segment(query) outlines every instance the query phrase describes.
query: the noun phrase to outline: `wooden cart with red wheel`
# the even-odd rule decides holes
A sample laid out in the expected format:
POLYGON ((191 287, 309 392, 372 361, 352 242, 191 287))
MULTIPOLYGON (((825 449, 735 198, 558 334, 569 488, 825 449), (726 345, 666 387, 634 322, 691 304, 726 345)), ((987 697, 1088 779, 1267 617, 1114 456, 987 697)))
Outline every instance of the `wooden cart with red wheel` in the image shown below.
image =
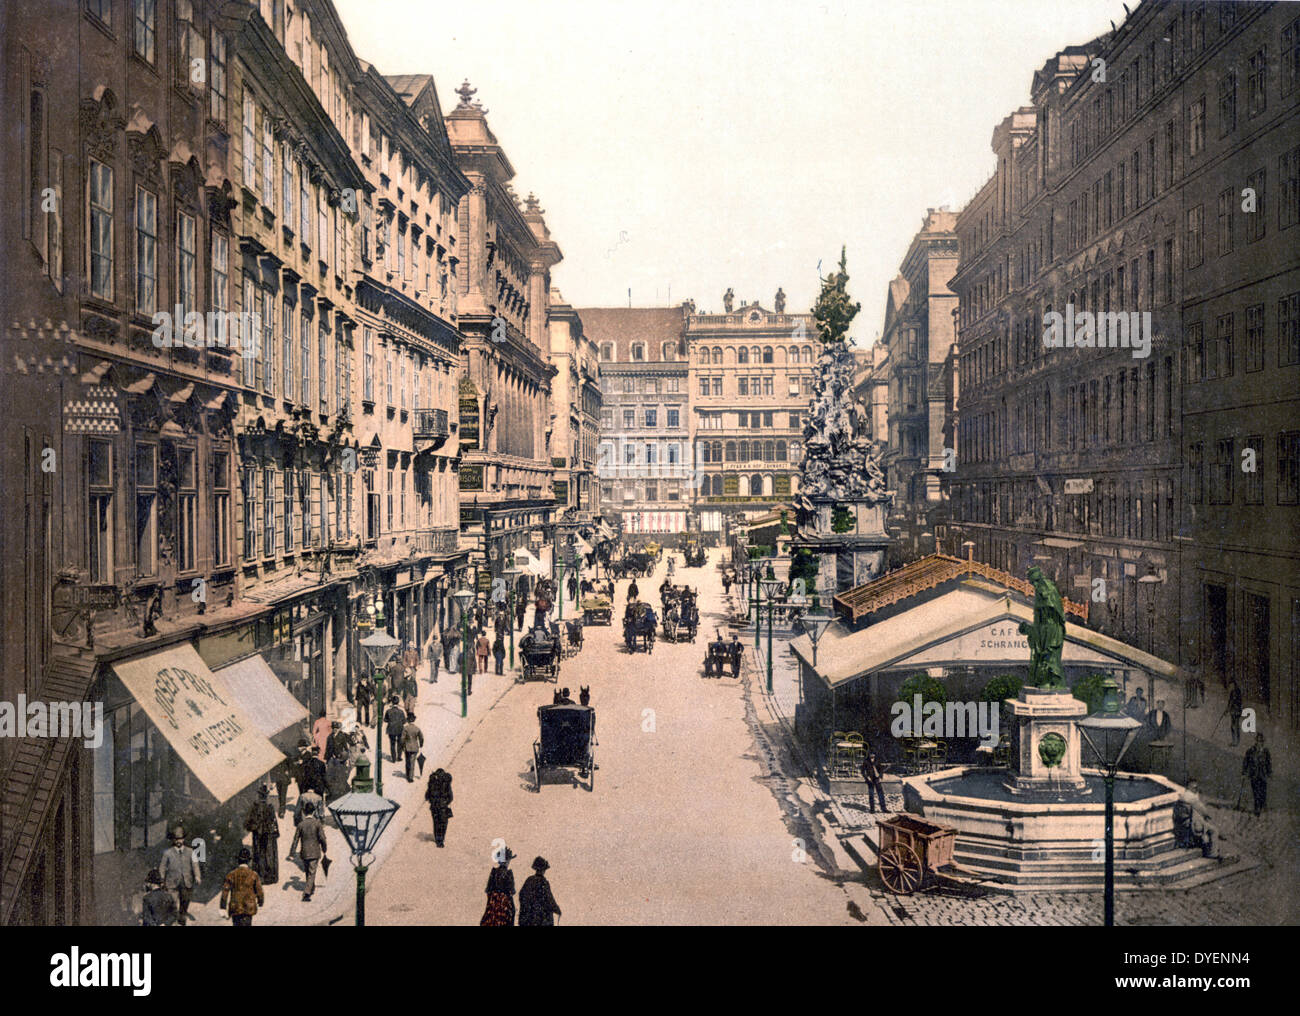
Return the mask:
POLYGON ((985 879, 953 862, 957 829, 929 822, 911 815, 899 814, 879 821, 878 869, 883 885, 895 895, 906 895, 938 884, 983 894, 981 884, 985 879))

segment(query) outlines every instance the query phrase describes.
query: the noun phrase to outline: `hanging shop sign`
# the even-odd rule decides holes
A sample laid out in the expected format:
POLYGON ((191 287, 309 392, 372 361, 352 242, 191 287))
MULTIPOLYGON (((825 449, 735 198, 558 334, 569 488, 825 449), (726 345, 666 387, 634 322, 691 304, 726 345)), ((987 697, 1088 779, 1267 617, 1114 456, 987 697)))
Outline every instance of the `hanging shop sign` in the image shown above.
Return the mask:
POLYGON ((459 426, 458 435, 461 450, 466 450, 480 447, 480 414, 477 388, 469 378, 462 378, 459 385, 459 426))

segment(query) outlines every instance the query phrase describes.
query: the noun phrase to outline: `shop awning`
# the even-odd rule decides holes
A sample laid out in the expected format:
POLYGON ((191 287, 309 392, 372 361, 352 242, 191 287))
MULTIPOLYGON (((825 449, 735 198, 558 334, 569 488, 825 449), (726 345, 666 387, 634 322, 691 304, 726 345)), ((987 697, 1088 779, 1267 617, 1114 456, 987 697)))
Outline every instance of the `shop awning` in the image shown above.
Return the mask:
POLYGON ((515 551, 515 565, 536 576, 549 577, 550 573, 540 560, 529 551, 521 548, 515 551))
POLYGON ((277 765, 285 757, 264 734, 223 676, 213 673, 189 643, 181 643, 142 657, 113 663, 113 670, 181 759, 219 803, 226 801, 277 765))
POLYGON ((230 688, 238 702, 247 709, 256 728, 268 738, 273 738, 286 729, 296 725, 308 717, 307 709, 293 696, 278 678, 261 655, 255 655, 214 671, 230 688))

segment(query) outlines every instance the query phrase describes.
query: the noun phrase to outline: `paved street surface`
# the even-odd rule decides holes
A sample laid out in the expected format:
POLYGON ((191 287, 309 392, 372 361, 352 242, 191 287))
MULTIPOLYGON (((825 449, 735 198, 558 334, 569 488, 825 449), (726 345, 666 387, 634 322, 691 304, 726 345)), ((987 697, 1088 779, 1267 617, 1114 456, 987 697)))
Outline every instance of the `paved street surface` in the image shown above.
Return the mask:
MULTIPOLYGON (((775 754, 757 725, 752 667, 742 681, 701 677, 705 643, 724 621, 716 550, 703 569, 678 568, 674 579, 700 589, 701 628, 696 642, 673 645, 657 639, 653 655, 628 653, 622 644, 620 623, 628 582, 619 582, 613 626, 588 628, 582 653, 564 662, 559 682, 577 700, 580 685, 589 685, 597 717, 595 790, 576 787, 557 774, 536 793, 529 768, 539 705, 550 703, 556 685, 530 681, 509 691, 450 759, 430 760, 453 773, 455 800, 445 850, 434 846, 428 809, 416 816, 372 881, 366 919, 375 924, 475 924, 482 915, 494 841, 505 841, 518 856, 512 865, 518 887, 529 874, 532 858, 540 853, 552 864, 548 876, 566 924, 637 924, 856 923, 846 895, 815 845, 804 802, 791 798, 798 786, 770 770, 775 754)), ((656 606, 665 564, 652 577, 637 582, 642 595, 656 606)))

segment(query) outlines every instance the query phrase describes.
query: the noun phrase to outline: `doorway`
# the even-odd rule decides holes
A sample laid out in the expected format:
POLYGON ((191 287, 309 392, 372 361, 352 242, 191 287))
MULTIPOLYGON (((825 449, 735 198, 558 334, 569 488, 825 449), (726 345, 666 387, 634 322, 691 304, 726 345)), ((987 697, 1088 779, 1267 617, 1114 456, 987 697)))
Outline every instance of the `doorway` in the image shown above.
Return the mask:
POLYGON ((1245 617, 1244 674, 1249 696, 1271 708, 1271 678, 1270 671, 1271 629, 1270 602, 1267 596, 1247 593, 1245 599, 1245 617))
POLYGON ((1227 591, 1225 586, 1206 584, 1204 588, 1205 618, 1202 640, 1203 658, 1207 676, 1223 688, 1227 688, 1228 674, 1227 646, 1228 642, 1227 623, 1227 591))

